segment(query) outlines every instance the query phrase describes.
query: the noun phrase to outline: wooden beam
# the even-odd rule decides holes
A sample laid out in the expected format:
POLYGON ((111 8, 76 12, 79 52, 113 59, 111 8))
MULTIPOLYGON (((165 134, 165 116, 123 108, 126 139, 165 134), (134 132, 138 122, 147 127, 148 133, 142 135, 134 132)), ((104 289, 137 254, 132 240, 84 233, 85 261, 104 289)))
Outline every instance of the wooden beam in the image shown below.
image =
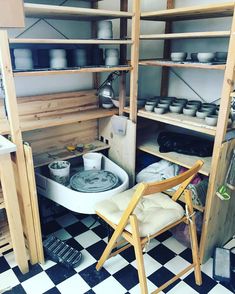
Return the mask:
MULTIPOLYGON (((163 96, 168 96, 169 78, 169 68, 167 67, 163 67, 162 69, 161 88, 160 95, 163 96)), ((170 58, 171 46, 171 41, 169 40, 165 40, 164 43, 164 48, 163 57, 164 59, 168 59, 170 58)), ((165 25, 165 34, 168 34, 172 32, 172 23, 171 21, 167 21, 165 25)), ((171 9, 174 8, 174 0, 167 0, 167 9, 171 9)))
POLYGON ((0 3, 0 28, 23 28, 25 25, 24 12, 23 1, 21 0, 1 0, 0 3))
MULTIPOLYGON (((223 141, 224 143, 227 127, 227 123, 230 111, 231 93, 234 88, 234 77, 235 57, 234 53, 235 43, 235 17, 233 17, 231 30, 231 34, 228 51, 228 55, 222 91, 219 115, 213 153, 211 171, 207 196, 206 207, 204 216, 204 220, 201 241, 201 246, 200 250, 201 254, 201 258, 208 259, 212 255, 214 247, 218 244, 218 238, 221 239, 221 235, 218 237, 219 234, 226 235, 226 229, 220 232, 218 231, 218 227, 221 222, 226 216, 226 206, 215 194, 221 183, 221 178, 224 178, 226 170, 224 170, 226 162, 220 162, 224 155, 224 151, 222 147, 223 141), (211 238, 207 238, 209 234, 211 238)), ((234 201, 234 196, 233 198, 229 201, 234 201)), ((234 223, 234 219, 229 220, 234 223)), ((228 240, 224 240, 225 243, 228 240)))
POLYGON ((17 197, 16 188, 10 154, 4 154, 0 156, 0 166, 1 182, 3 193, 4 200, 10 232, 11 239, 15 256, 16 262, 23 274, 28 272, 28 261, 24 239, 23 230, 21 219, 19 206, 17 197))
POLYGON ((12 70, 11 61, 7 31, 3 30, 0 30, 0 62, 1 70, 4 86, 6 98, 6 104, 10 129, 12 140, 17 146, 16 158, 16 162, 18 171, 19 183, 20 187, 19 188, 20 192, 18 196, 23 204, 24 213, 23 214, 25 218, 23 222, 26 224, 25 232, 26 234, 29 247, 30 259, 32 263, 36 263, 38 261, 37 256, 36 244, 33 221, 31 204, 28 184, 24 154, 22 138, 19 120, 15 88, 13 75, 12 70))
POLYGON ((138 72, 139 50, 139 45, 140 23, 140 0, 135 0, 137 1, 133 1, 133 13, 134 15, 132 19, 132 33, 131 38, 132 42, 131 53, 131 65, 133 69, 133 70, 130 75, 130 117, 131 121, 135 123, 137 119, 137 107, 138 85, 138 72))

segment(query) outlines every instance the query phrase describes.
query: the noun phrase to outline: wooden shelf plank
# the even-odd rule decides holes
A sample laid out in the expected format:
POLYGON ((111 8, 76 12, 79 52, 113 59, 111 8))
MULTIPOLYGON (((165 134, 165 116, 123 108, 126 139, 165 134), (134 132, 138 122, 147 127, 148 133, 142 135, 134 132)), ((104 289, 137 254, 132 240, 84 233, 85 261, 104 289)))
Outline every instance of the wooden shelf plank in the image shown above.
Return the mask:
POLYGON ((6 251, 7 250, 12 249, 11 240, 9 229, 8 223, 6 218, 5 213, 0 215, 0 253, 2 253, 6 251))
MULTIPOLYGON (((205 208, 201 206, 193 204, 194 209, 198 210, 199 211, 204 212, 205 208)), ((179 199, 181 202, 186 203, 185 199, 185 195, 183 194, 179 199)), ((173 193, 171 192, 165 191, 164 193, 171 197, 173 196, 173 193)))
POLYGON ((139 61, 139 65, 146 66, 152 66, 171 67, 192 68, 202 69, 221 70, 225 70, 226 66, 226 64, 212 64, 195 62, 187 61, 182 63, 178 62, 168 61, 170 60, 156 59, 157 60, 151 59, 153 60, 141 60, 139 61))
POLYGON ((233 15, 234 7, 234 2, 229 2, 225 3, 201 5, 200 5, 189 7, 177 8, 165 10, 158 11, 144 12, 141 13, 141 19, 145 20, 166 21, 175 21, 195 19, 199 19, 219 17, 224 17, 231 16, 233 15))
POLYGON ((34 161, 34 165, 35 167, 39 167, 45 165, 46 165, 55 160, 65 160, 80 156, 90 151, 95 152, 103 150, 110 148, 110 146, 98 140, 95 141, 84 145, 85 147, 83 152, 73 151, 75 152, 69 152, 66 148, 54 150, 50 150, 50 152, 48 152, 40 154, 34 154, 33 157, 34 161))
POLYGON ((122 44, 126 45, 134 43, 131 41, 133 40, 110 39, 106 40, 96 39, 41 39, 21 38, 17 39, 13 38, 9 39, 10 44, 61 44, 65 45, 82 44, 88 44, 113 45, 118 45, 122 44))
POLYGON ((167 112, 169 113, 161 114, 157 114, 153 112, 149 112, 144 110, 145 109, 140 109, 142 110, 139 110, 137 116, 142 117, 153 120, 176 126, 206 134, 213 136, 215 136, 216 131, 216 127, 210 126, 206 124, 204 119, 202 119, 195 117, 190 117, 183 114, 178 114, 167 112))
MULTIPOLYGON (((161 158, 180 165, 187 168, 191 168, 193 165, 199 158, 195 156, 188 156, 190 155, 185 156, 184 154, 180 154, 175 152, 161 153, 159 150, 159 146, 157 142, 157 137, 152 135, 152 137, 148 138, 144 138, 140 140, 137 144, 137 148, 140 150, 153 155, 157 156, 161 158)), ((209 176, 210 172, 211 164, 211 157, 204 157, 206 158, 201 158, 204 162, 204 164, 200 172, 202 174, 209 176)))
POLYGON ((76 123, 89 120, 102 118, 111 116, 118 113, 118 109, 94 109, 92 110, 85 110, 80 112, 74 113, 51 117, 42 117, 41 119, 37 119, 33 120, 31 119, 26 121, 22 120, 20 122, 20 127, 22 131, 28 131, 37 129, 41 129, 50 127, 76 123))
POLYGON ((156 40, 175 39, 183 39, 206 38, 220 38, 229 37, 230 35, 230 31, 211 31, 209 32, 194 32, 180 33, 160 34, 154 34, 144 35, 140 35, 140 39, 143 40, 156 40))
POLYGON ((130 18, 134 15, 129 12, 120 11, 116 11, 97 9, 84 8, 52 5, 36 4, 24 3, 24 9, 26 17, 41 18, 57 19, 82 20, 100 20, 104 19, 125 18, 130 18))
POLYGON ((132 70, 132 67, 130 66, 121 66, 107 67, 103 66, 105 67, 88 67, 72 69, 64 69, 58 70, 54 69, 50 70, 38 70, 26 71, 22 71, 14 72, 14 76, 16 77, 27 76, 38 76, 49 75, 68 74, 88 73, 108 72, 117 71, 128 71, 132 70))

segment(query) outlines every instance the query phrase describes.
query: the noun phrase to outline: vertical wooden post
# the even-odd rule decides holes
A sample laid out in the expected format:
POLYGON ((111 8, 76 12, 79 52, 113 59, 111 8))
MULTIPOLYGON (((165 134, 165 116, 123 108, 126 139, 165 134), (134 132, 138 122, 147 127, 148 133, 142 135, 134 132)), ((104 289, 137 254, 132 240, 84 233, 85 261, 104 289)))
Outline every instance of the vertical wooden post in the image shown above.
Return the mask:
POLYGON ((22 222, 21 223, 20 211, 18 203, 16 188, 13 169, 10 154, 4 154, 0 156, 0 166, 1 182, 3 193, 4 200, 7 216, 10 232, 11 239, 16 261, 22 273, 28 272, 28 260, 26 252, 26 248, 24 240, 22 222))
MULTIPOLYGON (((231 99, 230 95, 233 90, 234 86, 234 78, 235 56, 234 52, 235 44, 235 8, 234 13, 231 30, 231 34, 229 44, 227 61, 223 84, 219 114, 213 151, 210 178, 207 196, 205 213, 204 214, 204 220, 200 248, 201 260, 204 259, 205 260, 209 258, 213 252, 214 246, 217 245, 218 241, 220 237, 217 232, 217 230, 219 223, 223 222, 226 215, 224 212, 226 206, 221 203, 221 200, 217 197, 215 193, 218 188, 218 184, 219 180, 222 176, 222 170, 220 166, 222 153, 222 144, 225 138, 226 133, 227 129, 227 123, 229 115, 231 99)), ((231 201, 235 201, 232 198, 231 201)), ((224 240, 225 243, 227 240, 224 240)))
POLYGON ((132 41, 131 54, 131 63, 132 69, 130 75, 130 118, 134 124, 137 120, 137 106, 138 84, 138 73, 139 51, 139 46, 140 24, 140 0, 136 0, 132 2, 133 8, 133 12, 134 16, 132 18, 132 33, 131 37, 132 41))
POLYGON ((27 176, 26 169, 23 146, 22 137, 19 120, 16 95, 13 74, 12 70, 10 54, 7 31, 5 30, 0 30, 0 60, 1 72, 3 80, 6 98, 6 104, 10 129, 12 140, 17 146, 16 159, 17 168, 20 187, 18 187, 20 192, 18 196, 20 201, 23 205, 24 214, 23 223, 26 227, 24 228, 27 239, 31 263, 36 263, 38 259, 37 258, 36 243, 35 239, 34 226, 30 198, 27 176))
MULTIPOLYGON (((125 105, 126 99, 126 74, 125 72, 121 72, 119 83, 119 105, 120 103, 119 110, 119 115, 122 115, 123 113, 123 109, 125 105)), ((126 38, 127 36, 127 19, 125 18, 121 19, 120 20, 120 39, 126 38)), ((120 63, 122 64, 126 64, 127 54, 127 46, 125 45, 120 45, 120 63)), ((120 0, 120 10, 123 11, 128 11, 128 0, 120 0)))
MULTIPOLYGON (((169 77, 169 68, 167 67, 162 67, 162 71, 161 86, 161 96, 166 96, 168 95, 169 77)), ((164 43, 164 49, 163 58, 165 59, 169 59, 171 50, 171 40, 165 40, 164 43)), ((172 31, 172 22, 168 21, 167 21, 165 25, 165 33, 171 33, 172 31)), ((167 9, 171 9, 174 8, 174 0, 167 0, 167 9)))

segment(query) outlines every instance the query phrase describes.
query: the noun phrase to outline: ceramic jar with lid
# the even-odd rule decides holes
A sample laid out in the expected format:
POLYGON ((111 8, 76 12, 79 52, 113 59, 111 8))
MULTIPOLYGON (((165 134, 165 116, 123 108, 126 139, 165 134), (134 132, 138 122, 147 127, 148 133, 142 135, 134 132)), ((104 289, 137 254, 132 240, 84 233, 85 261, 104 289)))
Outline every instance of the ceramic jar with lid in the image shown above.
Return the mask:
POLYGON ((117 66, 119 63, 119 51, 118 49, 110 48, 109 49, 105 49, 105 65, 108 66, 117 66))
POLYGON ((74 62, 75 66, 79 67, 82 66, 86 66, 87 64, 87 53, 86 49, 79 48, 79 49, 74 50, 74 62))
POLYGON ((113 37, 112 22, 110 21, 100 21, 98 22, 97 33, 97 38, 100 39, 112 39, 113 37))
POLYGON ((32 51, 29 49, 14 49, 15 67, 16 69, 23 70, 28 70, 33 69, 33 64, 32 51))
POLYGON ((49 51, 50 59, 50 67, 56 69, 62 69, 67 67, 67 66, 66 49, 52 49, 49 51))

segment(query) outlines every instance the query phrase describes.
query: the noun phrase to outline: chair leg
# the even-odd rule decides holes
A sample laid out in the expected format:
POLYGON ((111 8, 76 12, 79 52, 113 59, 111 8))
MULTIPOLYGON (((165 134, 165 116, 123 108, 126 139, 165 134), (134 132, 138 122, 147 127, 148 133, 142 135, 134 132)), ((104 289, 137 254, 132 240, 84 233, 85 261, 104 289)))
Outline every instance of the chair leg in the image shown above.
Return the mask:
POLYGON ((117 229, 114 232, 107 245, 96 266, 96 270, 100 270, 104 263, 108 258, 113 248, 116 247, 116 242, 119 236, 120 236, 120 232, 117 227, 117 229))
POLYGON ((130 218, 130 222, 132 230, 132 233, 134 245, 135 254, 137 262, 138 271, 138 275, 142 294, 146 294, 148 293, 147 286, 147 282, 145 273, 143 256, 141 243, 140 240, 138 225, 138 223, 137 219, 135 215, 131 215, 130 218))
POLYGON ((188 208, 189 215, 191 215, 191 219, 189 222, 189 227, 190 237, 191 243, 192 255, 194 266, 194 270, 195 280, 197 285, 201 285, 202 284, 202 280, 200 264, 200 259, 198 245, 197 234, 195 221, 195 217, 193 214, 193 205, 191 196, 191 192, 189 190, 185 190, 185 197, 188 208))

